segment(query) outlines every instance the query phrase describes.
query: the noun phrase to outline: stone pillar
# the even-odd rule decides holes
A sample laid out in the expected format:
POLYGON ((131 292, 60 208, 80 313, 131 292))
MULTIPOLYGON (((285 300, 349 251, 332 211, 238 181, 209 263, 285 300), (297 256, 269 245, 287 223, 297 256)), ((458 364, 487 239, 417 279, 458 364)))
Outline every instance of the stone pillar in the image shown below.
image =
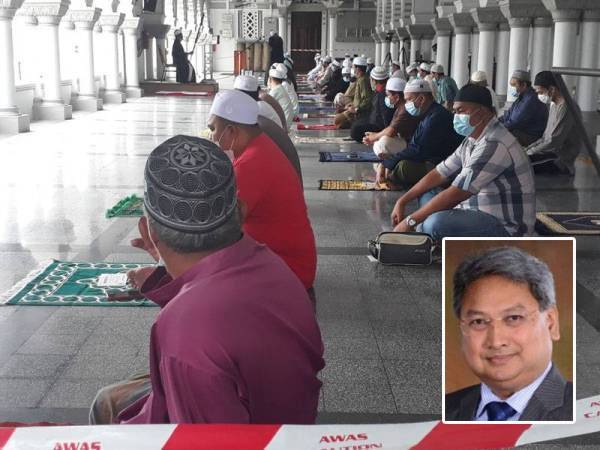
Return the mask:
POLYGON ((500 23, 498 33, 496 58, 497 62, 496 81, 494 88, 498 96, 506 96, 507 92, 508 76, 509 51, 510 45, 510 28, 508 23, 500 23))
POLYGON ((423 36, 421 40, 421 44, 420 48, 422 57, 425 61, 429 61, 432 60, 432 48, 431 50, 432 44, 433 36, 423 36))
POLYGON ((106 62, 108 67, 106 73, 106 89, 104 93, 104 103, 124 103, 126 99, 125 93, 121 91, 119 76, 118 51, 118 32, 125 18, 125 14, 121 13, 101 15, 99 23, 102 27, 103 35, 105 35, 107 56, 106 62))
MULTIPOLYGON (((598 56, 600 36, 600 9, 584 11, 582 31, 582 54, 580 67, 585 68, 590 68, 595 69, 600 68, 599 62, 597 58, 598 56)), ((593 77, 580 77, 577 93, 577 101, 582 111, 596 111, 598 104, 598 79, 593 77)))
POLYGON ((479 54, 479 31, 476 27, 471 34, 470 48, 471 58, 471 62, 470 71, 472 72, 477 69, 479 54))
MULTIPOLYGON (((144 49, 145 58, 146 80, 155 80, 154 63, 155 38, 149 35, 148 40, 148 48, 144 49)), ((184 47, 187 48, 187 45, 184 47)))
POLYGON ((0 8, 0 134, 5 133, 13 134, 29 131, 29 116, 24 114, 20 114, 16 105, 16 92, 14 74, 14 60, 12 32, 12 22, 16 11, 22 4, 24 0, 15 0, 4 3, 0 8))
POLYGON ((328 9, 328 52, 333 58, 334 54, 335 46, 337 31, 337 9, 328 9))
MULTIPOLYGON (((573 67, 575 64, 578 22, 581 15, 581 10, 576 10, 561 9, 551 11, 554 22, 554 44, 552 62, 553 66, 560 67, 573 67)), ((570 93, 576 84, 576 78, 572 76, 563 76, 570 93)))
POLYGON ((452 31, 452 26, 447 18, 432 18, 430 21, 436 33, 437 52, 436 53, 436 64, 442 64, 447 74, 450 74, 450 46, 452 31))
POLYGON ((415 63, 419 57, 421 42, 420 38, 419 38, 412 36, 410 42, 410 60, 409 58, 410 63, 415 63))
POLYGON ((469 13, 454 13, 449 16, 449 20, 453 27, 455 32, 455 43, 454 54, 452 64, 452 77, 460 88, 468 82, 470 75, 468 71, 468 62, 469 44, 472 29, 475 23, 469 13))
POLYGON ((44 60, 40 67, 42 75, 42 101, 38 104, 34 104, 33 113, 35 119, 61 120, 72 119, 72 106, 64 103, 62 94, 61 81, 59 36, 59 23, 66 12, 69 4, 69 0, 62 0, 42 5, 30 4, 25 2, 20 12, 26 15, 36 16, 38 24, 36 36, 44 46, 43 56, 44 60))
POLYGON ((141 21, 139 17, 127 17, 124 21, 122 27, 124 37, 125 49, 125 90, 127 98, 140 98, 143 92, 139 84, 139 62, 137 46, 137 42, 141 21))
POLYGON ((95 86, 94 54, 93 41, 94 27, 99 18, 102 10, 98 8, 88 8, 90 9, 69 11, 67 16, 68 20, 74 23, 79 50, 77 56, 76 67, 77 75, 79 79, 79 90, 78 94, 73 101, 73 106, 75 110, 96 111, 102 109, 103 103, 101 99, 97 98, 95 86))
POLYGON ((398 60, 399 50, 399 42, 397 37, 394 37, 390 45, 390 50, 392 61, 397 60, 398 60))
POLYGON ((488 77, 489 84, 492 85, 492 81, 494 76, 494 60, 496 41, 496 35, 498 28, 498 24, 506 21, 499 8, 488 7, 486 8, 476 8, 471 11, 471 15, 478 26, 479 31, 478 52, 478 58, 473 69, 485 71, 488 77))
POLYGON ((552 21, 551 17, 540 17, 533 20, 533 47, 531 69, 532 79, 539 72, 543 70, 549 70, 552 65, 552 21))
MULTIPOLYGON (((531 24, 531 18, 514 18, 509 19, 510 33, 509 61, 508 68, 508 76, 510 76, 514 70, 519 69, 527 70, 528 66, 528 54, 529 28, 531 24)), ((514 98, 507 97, 507 101, 514 102, 514 98)), ((510 77, 508 81, 510 83, 510 77)))
POLYGON ((380 64, 381 66, 381 42, 378 37, 376 33, 372 33, 372 37, 375 42, 375 64, 379 66, 380 64))
POLYGON ((385 39, 382 40, 381 49, 381 58, 380 65, 384 65, 385 59, 388 54, 390 50, 390 43, 385 39))

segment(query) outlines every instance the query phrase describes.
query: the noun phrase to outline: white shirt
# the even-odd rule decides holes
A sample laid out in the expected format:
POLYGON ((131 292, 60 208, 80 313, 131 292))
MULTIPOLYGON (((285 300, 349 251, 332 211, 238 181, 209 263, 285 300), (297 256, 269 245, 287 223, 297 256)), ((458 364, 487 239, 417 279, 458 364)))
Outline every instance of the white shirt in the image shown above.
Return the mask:
POLYGON ((487 411, 484 409, 487 404, 495 401, 508 403, 516 412, 514 415, 509 417, 508 420, 513 421, 518 421, 534 393, 537 390, 552 367, 552 363, 550 362, 544 372, 530 384, 522 389, 516 392, 506 399, 502 399, 496 396, 488 386, 483 383, 481 385, 481 399, 476 414, 475 421, 489 421, 487 411))
POLYGON ((269 93, 281 106, 284 112, 286 119, 288 128, 291 126, 295 113, 292 102, 288 94, 286 89, 283 85, 279 84, 270 89, 269 93))
POLYGON ((298 97, 295 91, 293 86, 290 82, 286 81, 283 81, 282 85, 285 87, 294 108, 294 112, 296 116, 297 115, 299 114, 299 102, 298 97))
POLYGON ((258 101, 259 111, 259 116, 267 118, 271 120, 282 127, 287 132, 286 123, 282 123, 282 119, 280 117, 274 109, 270 104, 264 101, 258 101))

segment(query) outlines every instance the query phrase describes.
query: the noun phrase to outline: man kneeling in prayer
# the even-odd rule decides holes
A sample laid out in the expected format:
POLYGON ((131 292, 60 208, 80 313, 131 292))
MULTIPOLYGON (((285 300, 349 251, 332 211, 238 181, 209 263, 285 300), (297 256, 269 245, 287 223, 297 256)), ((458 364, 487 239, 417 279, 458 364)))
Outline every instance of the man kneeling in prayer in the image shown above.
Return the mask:
POLYGON ((226 154, 210 141, 188 136, 176 136, 164 142, 149 155, 145 170, 145 218, 140 222, 149 228, 145 234, 148 247, 164 262, 164 267, 158 266, 143 283, 141 293, 162 307, 151 330, 150 355, 150 379, 139 377, 101 389, 94 402, 90 415, 91 424, 129 423, 278 423, 311 424, 315 421, 321 383, 316 376, 324 366, 322 341, 312 305, 304 286, 280 257, 242 232, 233 167, 226 154))

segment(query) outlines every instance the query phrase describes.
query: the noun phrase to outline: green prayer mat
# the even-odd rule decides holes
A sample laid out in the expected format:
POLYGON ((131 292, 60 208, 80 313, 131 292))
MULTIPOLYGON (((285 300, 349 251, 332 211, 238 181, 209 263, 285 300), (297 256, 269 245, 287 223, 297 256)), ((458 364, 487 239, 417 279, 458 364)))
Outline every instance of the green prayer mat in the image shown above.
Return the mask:
POLYGON ((371 181, 355 180, 339 180, 328 179, 324 180, 319 180, 319 190, 350 191, 376 191, 389 190, 389 186, 388 188, 386 184, 382 187, 375 184, 377 183, 371 181))
POLYGON ((145 299, 122 301, 108 301, 107 296, 108 292, 125 291, 127 288, 101 287, 97 285, 98 277, 102 274, 114 274, 142 267, 152 266, 152 264, 132 263, 100 263, 68 262, 53 260, 29 275, 5 294, 0 295, 0 304, 43 306, 156 306, 153 302, 145 299))
POLYGON ((143 214, 143 198, 133 194, 122 199, 114 206, 106 211, 106 218, 123 217, 141 217, 143 214))

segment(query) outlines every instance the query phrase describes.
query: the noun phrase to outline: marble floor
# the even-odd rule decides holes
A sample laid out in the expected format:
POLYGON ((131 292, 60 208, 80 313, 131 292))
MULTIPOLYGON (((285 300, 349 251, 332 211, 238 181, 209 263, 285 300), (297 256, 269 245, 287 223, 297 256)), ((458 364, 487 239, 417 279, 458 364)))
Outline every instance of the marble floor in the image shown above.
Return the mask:
MULTIPOLYGON (((319 409, 319 423, 413 422, 440 418, 441 408, 441 267, 438 263, 427 267, 381 267, 367 260, 366 242, 389 227, 389 216, 398 192, 331 192, 318 190, 318 180, 326 178, 348 179, 370 173, 370 164, 319 164, 317 151, 337 148, 333 145, 298 145, 304 178, 305 194, 318 248, 318 317, 325 344, 327 365, 321 375, 324 384, 319 409)), ((31 133, 0 138, 0 204, 3 210, 0 225, 0 292, 5 291, 45 260, 148 262, 146 254, 129 246, 129 240, 137 234, 135 219, 104 219, 104 211, 122 197, 143 191, 143 168, 147 154, 158 144, 174 134, 198 134, 205 126, 211 100, 174 97, 146 97, 94 113, 75 113, 73 120, 58 123, 34 121, 31 133)), ((0 310, 0 421, 40 421, 44 420, 80 424, 87 422, 87 409, 97 389, 141 370, 147 370, 148 336, 157 308, 24 307, 2 306, 0 310)), ((600 394, 600 238, 589 237, 577 241, 577 398, 600 394)), ((538 177, 538 210, 600 210, 600 179, 586 158, 580 158, 574 179, 538 177)), ((599 448, 600 435, 594 434, 556 443, 558 448, 581 446, 599 448)), ((362 145, 348 143, 343 146, 358 151, 362 145)), ((334 135, 338 132, 297 132, 334 135)), ((600 123, 598 115, 590 123, 600 123)))

